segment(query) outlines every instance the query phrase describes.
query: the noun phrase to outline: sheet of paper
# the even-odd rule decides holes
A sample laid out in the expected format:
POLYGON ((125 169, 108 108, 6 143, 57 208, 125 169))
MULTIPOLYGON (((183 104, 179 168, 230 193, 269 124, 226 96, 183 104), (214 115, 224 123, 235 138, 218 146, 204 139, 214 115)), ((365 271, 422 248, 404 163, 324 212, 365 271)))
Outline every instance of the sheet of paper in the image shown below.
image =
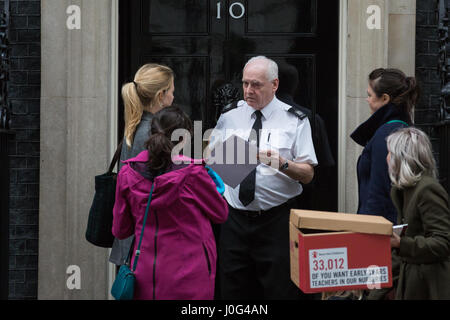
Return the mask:
POLYGON ((397 234, 399 236, 403 236, 405 234, 408 224, 403 224, 401 225, 397 225, 393 226, 393 232, 397 234))
POLYGON ((249 142, 235 135, 232 135, 225 141, 214 146, 210 153, 206 159, 207 165, 217 173, 228 186, 234 188, 240 184, 248 174, 258 166, 257 154, 258 150, 255 144, 249 142))

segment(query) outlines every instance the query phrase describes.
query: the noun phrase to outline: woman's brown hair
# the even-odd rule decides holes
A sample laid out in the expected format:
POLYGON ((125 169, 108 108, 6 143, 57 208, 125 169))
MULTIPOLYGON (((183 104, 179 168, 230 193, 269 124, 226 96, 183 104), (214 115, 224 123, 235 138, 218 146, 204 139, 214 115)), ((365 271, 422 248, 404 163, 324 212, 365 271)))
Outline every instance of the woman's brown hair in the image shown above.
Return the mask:
POLYGON ((173 142, 171 139, 175 130, 179 129, 183 129, 187 131, 186 133, 192 134, 192 123, 190 119, 184 111, 177 107, 172 106, 170 107, 166 107, 155 114, 152 120, 149 139, 146 144, 149 156, 147 166, 152 174, 157 174, 167 169, 172 164, 172 150, 180 141, 173 142))
POLYGON ((413 119, 414 108, 419 97, 419 89, 415 77, 408 77, 400 70, 392 68, 379 68, 372 71, 369 76, 369 84, 375 93, 379 98, 386 94, 390 96, 390 102, 394 104, 400 108, 410 116, 411 120, 413 119))

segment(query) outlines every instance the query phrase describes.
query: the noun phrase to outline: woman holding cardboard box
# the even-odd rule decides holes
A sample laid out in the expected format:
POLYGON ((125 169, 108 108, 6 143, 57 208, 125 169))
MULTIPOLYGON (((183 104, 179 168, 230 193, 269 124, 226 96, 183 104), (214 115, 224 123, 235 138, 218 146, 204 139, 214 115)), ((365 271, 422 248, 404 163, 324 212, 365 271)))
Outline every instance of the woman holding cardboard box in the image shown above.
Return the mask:
POLYGON ((426 134, 415 128, 405 128, 390 135, 387 140, 388 155, 387 160, 389 171, 389 175, 393 185, 391 192, 391 196, 398 213, 398 223, 408 225, 404 236, 400 237, 394 233, 391 239, 391 246, 396 249, 393 254, 399 256, 401 260, 399 279, 396 291, 396 299, 450 299, 450 215, 448 194, 436 179, 436 167, 432 152, 431 144, 426 134))

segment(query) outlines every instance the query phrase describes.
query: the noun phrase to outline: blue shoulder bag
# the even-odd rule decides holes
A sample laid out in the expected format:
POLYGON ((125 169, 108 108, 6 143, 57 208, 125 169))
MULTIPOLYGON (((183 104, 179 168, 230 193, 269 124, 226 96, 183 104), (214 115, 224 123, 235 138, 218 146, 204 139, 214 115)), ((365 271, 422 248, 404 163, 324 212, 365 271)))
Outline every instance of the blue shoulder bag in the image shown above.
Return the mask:
POLYGON ((143 224, 142 230, 139 241, 137 249, 135 253, 135 257, 132 270, 130 269, 129 265, 130 253, 127 261, 128 263, 121 266, 112 287, 111 292, 112 296, 117 300, 132 300, 134 296, 135 279, 135 275, 134 273, 136 269, 140 253, 140 249, 143 237, 150 204, 155 183, 153 183, 151 189, 146 208, 143 224))

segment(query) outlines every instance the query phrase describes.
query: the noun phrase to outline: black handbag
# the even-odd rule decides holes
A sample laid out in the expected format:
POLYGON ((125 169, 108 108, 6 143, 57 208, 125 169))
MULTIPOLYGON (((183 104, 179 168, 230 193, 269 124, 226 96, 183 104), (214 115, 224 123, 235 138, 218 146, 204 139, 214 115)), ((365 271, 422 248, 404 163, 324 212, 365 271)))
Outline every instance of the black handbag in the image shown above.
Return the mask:
POLYGON ((95 176, 95 193, 89 213, 88 222, 85 236, 87 241, 96 246, 107 248, 112 248, 114 237, 112 233, 113 210, 115 199, 117 173, 114 173, 113 170, 120 156, 123 140, 118 146, 107 172, 101 175, 95 176))

